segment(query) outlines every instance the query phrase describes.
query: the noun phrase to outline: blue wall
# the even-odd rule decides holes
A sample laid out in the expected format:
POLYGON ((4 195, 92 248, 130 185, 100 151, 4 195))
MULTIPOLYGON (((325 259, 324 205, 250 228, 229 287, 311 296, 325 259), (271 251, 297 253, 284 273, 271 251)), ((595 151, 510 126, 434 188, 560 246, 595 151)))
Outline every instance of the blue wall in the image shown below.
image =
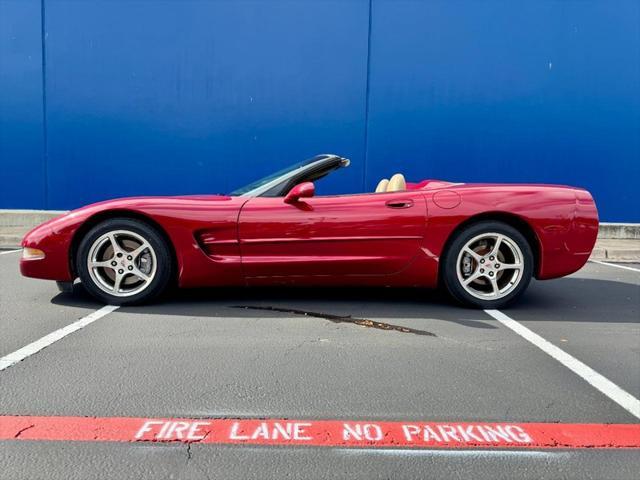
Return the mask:
POLYGON ((458 181, 549 182, 583 186, 594 192, 603 220, 640 222, 640 202, 635 200, 640 178, 640 2, 636 0, 518 0, 221 0, 199 1, 177 0, 0 0, 0 208, 66 209, 106 198, 129 195, 224 192, 292 162, 320 153, 333 152, 352 158, 352 166, 320 188, 323 193, 371 190, 380 178, 402 170, 409 179, 437 178, 458 181))
POLYGON ((45 161, 44 154, 44 128, 41 8, 40 0, 0 0, 0 208, 14 207, 27 208, 43 208, 47 205, 45 161))

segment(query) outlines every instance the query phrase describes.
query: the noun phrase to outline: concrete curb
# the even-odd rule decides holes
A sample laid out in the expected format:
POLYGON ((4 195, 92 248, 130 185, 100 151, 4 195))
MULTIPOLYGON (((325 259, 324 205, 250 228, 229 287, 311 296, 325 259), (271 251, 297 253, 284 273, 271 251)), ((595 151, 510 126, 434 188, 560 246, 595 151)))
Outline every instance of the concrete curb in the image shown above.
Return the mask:
POLYGON ((40 210, 0 210, 0 229, 4 230, 5 227, 16 227, 28 230, 36 226, 60 215, 66 213, 66 211, 40 210))
MULTIPOLYGON (((591 258, 597 260, 620 262, 640 262, 640 224, 630 223, 609 223, 605 222, 600 224, 598 239, 591 258)), ((0 210, 0 249, 19 248, 23 236, 32 228, 42 223, 67 212, 63 211, 33 210, 0 210)))
POLYGON ((598 239, 596 245, 592 254, 591 259, 604 261, 640 263, 640 240, 616 239, 598 239))
POLYGON ((640 224, 635 223, 610 223, 604 222, 600 223, 598 237, 600 239, 625 239, 632 240, 630 239, 640 240, 640 224))
POLYGON ((26 210, 12 209, 10 210, 0 210, 0 249, 10 249, 19 248, 23 237, 28 231, 37 226, 62 214, 66 213, 66 211, 40 210, 26 210))

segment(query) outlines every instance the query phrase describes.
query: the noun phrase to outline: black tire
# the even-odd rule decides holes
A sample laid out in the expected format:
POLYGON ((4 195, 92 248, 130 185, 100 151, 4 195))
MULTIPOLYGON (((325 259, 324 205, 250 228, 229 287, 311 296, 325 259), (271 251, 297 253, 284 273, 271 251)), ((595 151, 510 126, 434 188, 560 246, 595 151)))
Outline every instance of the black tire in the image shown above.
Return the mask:
MULTIPOLYGON (((530 282, 534 268, 534 259, 531 246, 522 233, 515 228, 505 223, 498 221, 482 221, 470 225, 458 232, 452 240, 441 260, 441 278, 448 292, 458 301, 468 306, 485 309, 495 309, 504 307, 510 304, 523 294, 530 282), (510 241, 519 248, 522 258, 522 266, 515 286, 509 286, 509 277, 505 277, 505 288, 503 296, 492 299, 488 296, 484 298, 479 298, 467 290, 472 290, 477 295, 482 293, 475 290, 473 281, 470 288, 463 285, 458 274, 458 265, 460 253, 467 243, 485 234, 489 235, 494 233, 504 235, 507 249, 510 241)), ((507 275, 504 269, 505 265, 498 264, 498 269, 494 269, 498 259, 490 266, 492 277, 496 274, 496 283, 498 279, 497 274, 507 275), (502 267, 502 271, 498 270, 502 267)), ((475 266, 474 273, 478 273, 481 267, 490 264, 488 257, 485 264, 481 265, 474 260, 470 260, 475 266)), ((487 285, 487 292, 496 291, 491 289, 489 277, 483 276, 478 279, 487 285)), ((507 250, 506 255, 513 250, 507 250)), ((482 284, 478 286, 485 288, 482 284)))
MULTIPOLYGON (((91 229, 82 239, 77 250, 76 261, 76 267, 78 275, 85 289, 92 295, 102 302, 113 305, 130 305, 147 303, 158 297, 165 292, 171 281, 173 274, 173 262, 170 248, 163 236, 156 228, 142 221, 128 218, 113 218, 102 222, 91 229), (123 276, 126 280, 145 284, 141 291, 123 296, 117 296, 127 292, 115 294, 104 291, 108 286, 99 280, 95 269, 90 274, 88 264, 89 256, 93 251, 96 242, 107 234, 118 231, 131 233, 146 241, 151 248, 146 250, 143 254, 149 256, 151 251, 155 256, 155 261, 149 261, 156 266, 147 282, 126 271, 126 269, 136 269, 143 274, 141 264, 136 264, 135 258, 127 268, 124 264, 121 272, 125 272, 123 276)), ((99 277, 108 280, 107 273, 112 269, 114 277, 116 273, 116 268, 108 267, 97 272, 101 272, 99 277)), ((116 234, 124 235, 124 239, 118 241, 127 242, 126 234, 116 234)), ((126 245, 123 251, 126 258, 126 245)), ((135 288, 131 288, 131 292, 135 292, 135 288)), ((115 258, 115 251, 113 260, 121 260, 115 258)))

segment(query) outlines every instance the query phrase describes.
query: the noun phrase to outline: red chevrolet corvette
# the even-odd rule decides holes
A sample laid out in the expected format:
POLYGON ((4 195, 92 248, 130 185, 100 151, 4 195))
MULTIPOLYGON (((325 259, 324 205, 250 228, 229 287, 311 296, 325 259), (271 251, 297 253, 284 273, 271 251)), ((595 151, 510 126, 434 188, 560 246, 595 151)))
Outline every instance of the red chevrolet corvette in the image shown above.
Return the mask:
POLYGON ((441 283, 460 302, 483 308, 500 308, 522 295, 532 276, 543 280, 571 274, 584 266, 594 246, 598 229, 598 214, 590 193, 580 188, 546 185, 465 184, 431 180, 408 184, 400 173, 381 181, 374 193, 316 196, 313 182, 349 164, 348 160, 335 155, 321 155, 292 166, 226 195, 211 195, 127 198, 96 203, 73 211, 37 227, 24 237, 21 272, 26 276, 57 281, 60 288, 68 291, 77 277, 96 298, 111 304, 132 304, 150 301, 162 293, 174 281, 181 287, 260 285, 394 286, 435 287, 441 283))

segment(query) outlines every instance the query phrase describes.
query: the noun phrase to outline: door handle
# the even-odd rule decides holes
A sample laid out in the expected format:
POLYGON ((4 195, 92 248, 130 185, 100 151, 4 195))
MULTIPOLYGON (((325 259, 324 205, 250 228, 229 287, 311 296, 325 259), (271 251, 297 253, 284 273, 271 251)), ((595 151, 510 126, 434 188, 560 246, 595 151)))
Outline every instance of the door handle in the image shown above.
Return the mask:
POLYGON ((410 200, 390 200, 385 203, 387 207, 396 209, 409 208, 413 206, 413 200, 408 199, 410 200))

